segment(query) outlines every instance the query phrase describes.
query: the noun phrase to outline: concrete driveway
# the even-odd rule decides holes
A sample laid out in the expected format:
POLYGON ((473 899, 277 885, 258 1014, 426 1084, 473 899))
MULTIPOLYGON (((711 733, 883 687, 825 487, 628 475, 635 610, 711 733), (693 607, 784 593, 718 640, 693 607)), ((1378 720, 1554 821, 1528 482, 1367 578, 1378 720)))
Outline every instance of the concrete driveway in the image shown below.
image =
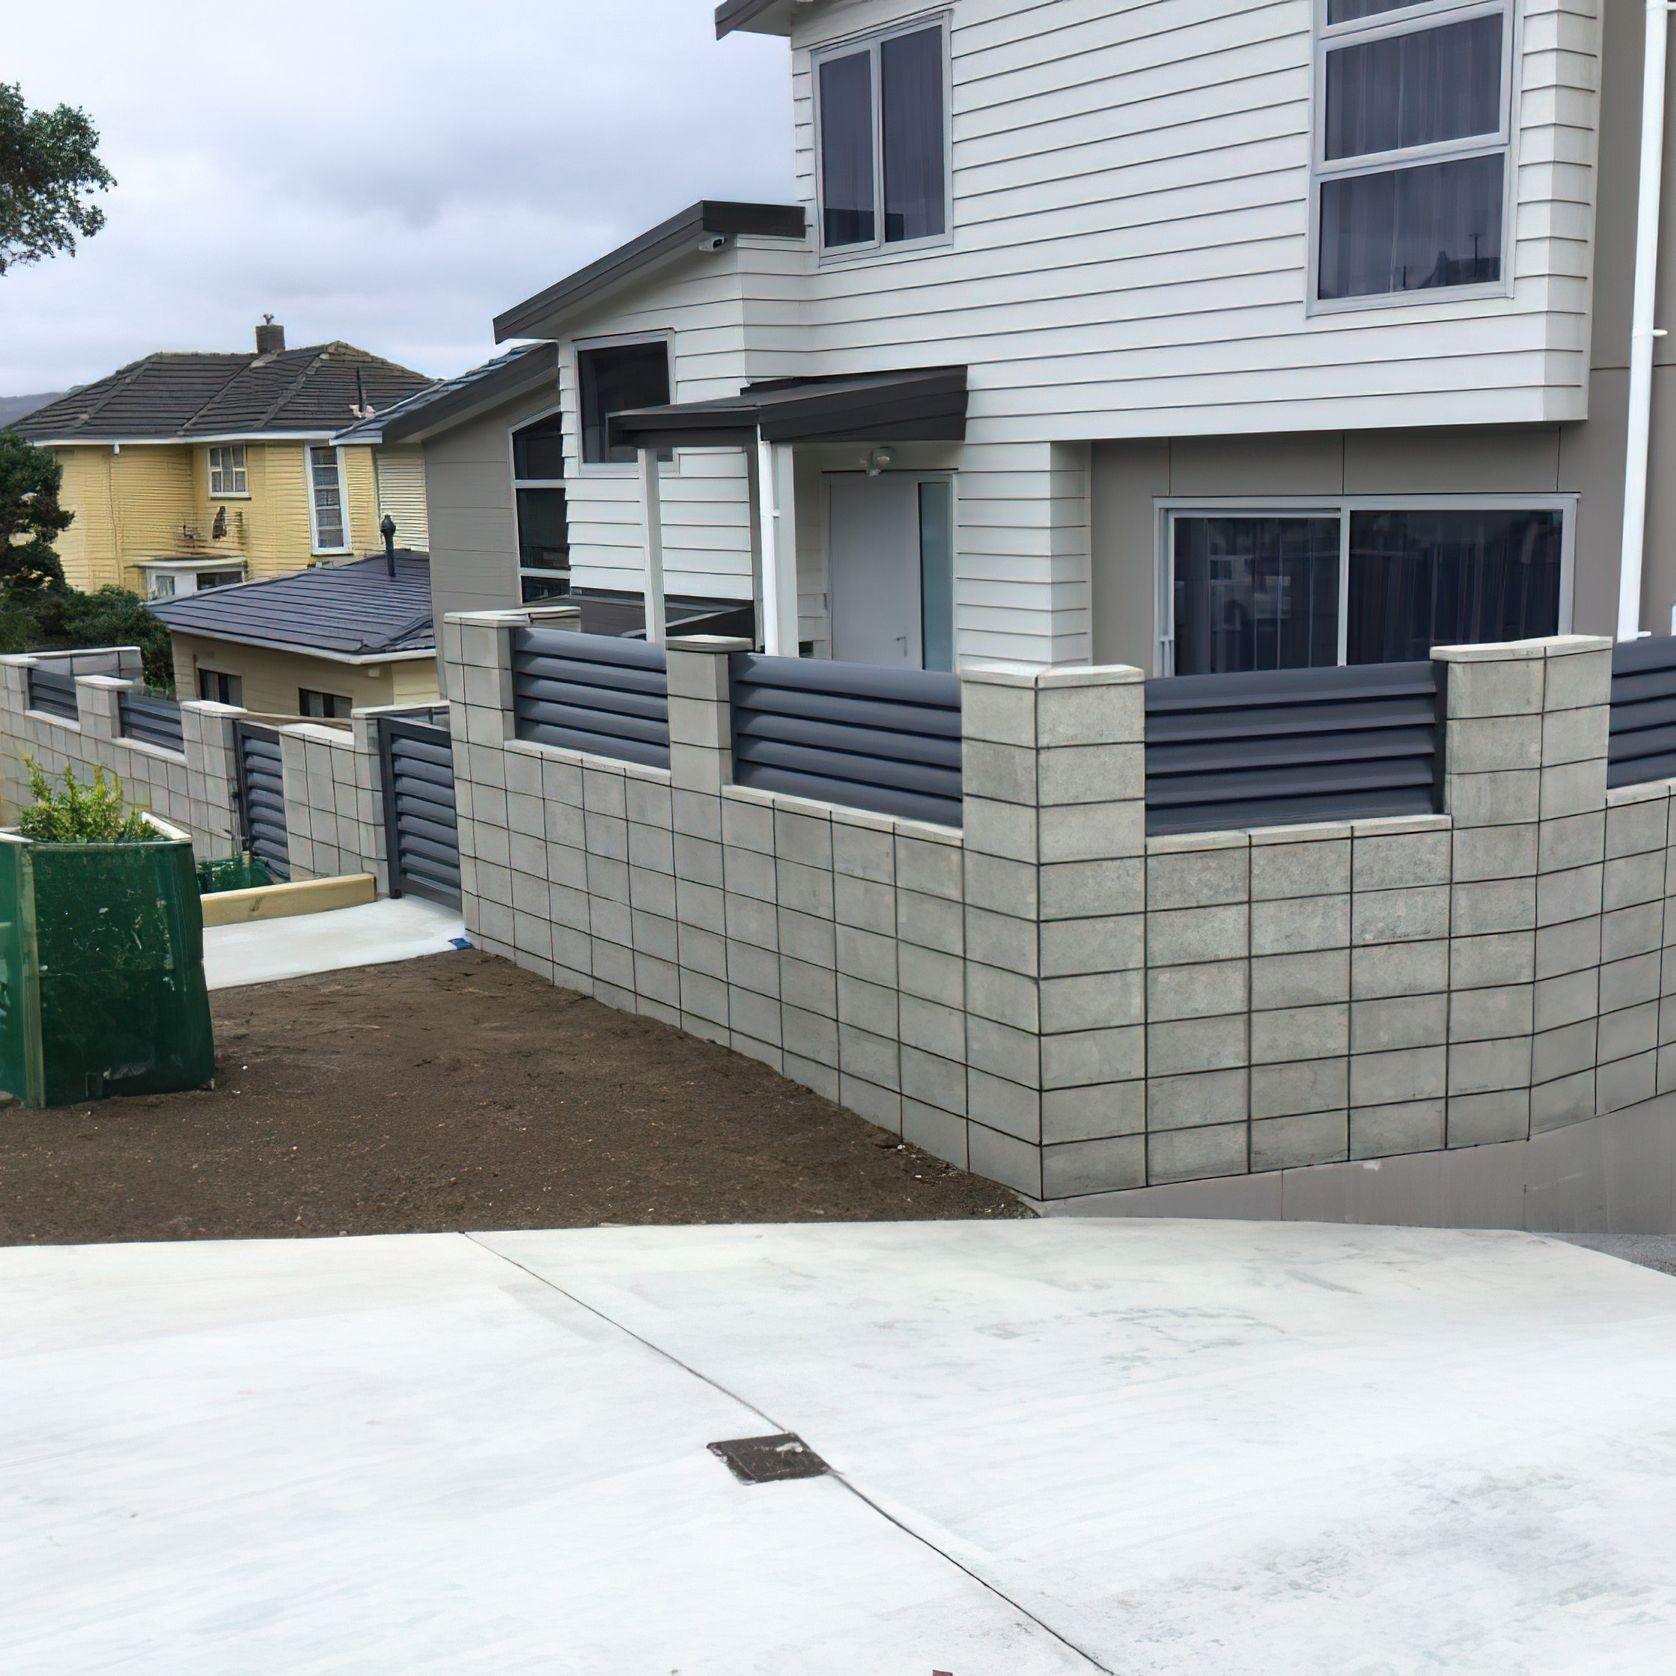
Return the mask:
POLYGON ((229 1244, 11 1249, 0 1254, 0 1669, 30 1676, 122 1671, 187 1676, 518 1676, 527 1671, 583 1676, 1034 1676, 1038 1673, 1666 1673, 1676 1644, 1676 1283, 1597 1253, 1514 1233, 1093 1221, 588 1231, 229 1244), (835 1474, 743 1486, 706 1444, 796 1431, 835 1474))

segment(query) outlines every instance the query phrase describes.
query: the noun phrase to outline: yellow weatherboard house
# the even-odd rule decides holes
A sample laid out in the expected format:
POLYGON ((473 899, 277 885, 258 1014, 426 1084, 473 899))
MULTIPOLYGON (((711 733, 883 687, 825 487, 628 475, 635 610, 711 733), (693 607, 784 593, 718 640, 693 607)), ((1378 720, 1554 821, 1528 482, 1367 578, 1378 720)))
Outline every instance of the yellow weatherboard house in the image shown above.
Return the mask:
POLYGON ((10 428, 55 454, 63 468, 62 503, 75 520, 56 544, 68 583, 85 591, 116 584, 158 601, 352 559, 381 548, 380 522, 393 517, 400 547, 423 551, 429 546, 420 449, 338 442, 338 431, 427 387, 426 377, 343 342, 287 350, 282 327, 268 320, 256 328, 255 353, 154 353, 31 413, 10 428))

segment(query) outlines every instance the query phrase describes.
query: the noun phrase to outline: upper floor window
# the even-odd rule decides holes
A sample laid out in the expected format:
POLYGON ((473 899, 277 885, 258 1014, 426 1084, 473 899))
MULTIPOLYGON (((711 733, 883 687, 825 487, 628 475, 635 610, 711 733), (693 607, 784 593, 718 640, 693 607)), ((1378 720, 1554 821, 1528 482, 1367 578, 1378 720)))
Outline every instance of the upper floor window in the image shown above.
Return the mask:
POLYGON ((314 537, 313 551, 320 553, 342 552, 349 549, 347 511, 341 450, 330 446, 317 446, 308 449, 312 528, 314 537))
POLYGON ((1512 0, 1322 0, 1316 70, 1317 299, 1330 302, 1471 287, 1502 287, 1505 269, 1505 209, 1509 170, 1512 0))
POLYGON ((608 423, 611 413, 665 405, 672 400, 668 342, 661 338, 655 340, 601 345, 577 350, 577 363, 583 463, 634 463, 637 451, 631 446, 609 444, 608 423))
POLYGON ((348 696, 312 689, 298 689, 299 714, 305 717, 320 719, 349 719, 352 709, 352 701, 348 696))
POLYGON ((212 446, 208 451, 209 477, 209 495, 214 496, 242 496, 248 494, 248 481, 245 445, 224 446, 212 446))
POLYGON ((815 58, 817 159, 823 249, 848 252, 941 239, 948 231, 949 175, 946 95, 946 25, 941 19, 823 52, 815 58))
POLYGON ((564 464, 563 416, 554 413, 512 432, 512 449, 521 600, 525 603, 568 594, 570 585, 568 525, 564 464))

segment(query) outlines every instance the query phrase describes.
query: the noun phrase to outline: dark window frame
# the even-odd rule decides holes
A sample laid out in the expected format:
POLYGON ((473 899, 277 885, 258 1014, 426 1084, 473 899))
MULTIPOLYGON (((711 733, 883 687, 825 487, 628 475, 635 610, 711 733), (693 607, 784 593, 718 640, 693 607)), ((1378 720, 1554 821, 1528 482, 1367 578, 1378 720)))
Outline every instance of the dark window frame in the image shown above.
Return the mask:
POLYGON ((526 417, 508 430, 508 449, 511 464, 518 586, 521 603, 568 595, 571 585, 570 552, 565 447, 569 432, 562 407, 526 417), (563 529, 562 565, 534 565, 526 561, 525 520, 526 497, 540 497, 545 501, 556 499, 559 504, 559 519, 563 529), (559 476, 525 475, 519 466, 539 463, 531 460, 528 449, 520 450, 520 437, 539 429, 547 439, 557 434, 559 445, 559 476))
MULTIPOLYGON (((611 412, 667 405, 674 400, 675 381, 674 348, 671 334, 652 334, 633 337, 583 341, 575 345, 575 382, 580 470, 583 475, 623 475, 635 469, 637 452, 630 448, 615 457, 603 441, 611 412), (595 414, 590 412, 590 379, 601 355, 661 347, 665 365, 665 390, 660 400, 638 401, 595 414)), ((666 462, 674 458, 671 450, 659 450, 658 458, 666 462)))
POLYGON ((201 701, 220 703, 243 709, 242 674, 218 669, 198 663, 195 668, 198 696, 201 701), (217 689, 213 692, 204 690, 211 684, 217 689))
POLYGON ((318 689, 298 688, 298 714, 308 719, 325 720, 340 720, 349 718, 353 708, 353 700, 349 695, 330 693, 318 689), (311 708, 311 701, 318 701, 317 706, 311 708))

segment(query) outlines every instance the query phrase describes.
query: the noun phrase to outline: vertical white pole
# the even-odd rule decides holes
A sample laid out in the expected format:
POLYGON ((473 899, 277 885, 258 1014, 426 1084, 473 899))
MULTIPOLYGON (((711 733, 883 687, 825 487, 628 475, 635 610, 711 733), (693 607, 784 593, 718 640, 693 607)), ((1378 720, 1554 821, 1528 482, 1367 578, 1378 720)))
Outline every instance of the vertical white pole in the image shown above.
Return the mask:
POLYGON ((1617 630, 1618 640, 1634 640, 1640 635, 1654 354, 1656 339, 1656 295, 1664 145, 1668 0, 1646 0, 1644 73, 1628 403, 1624 501, 1617 630))
POLYGON ((795 639, 788 652, 782 631, 783 615, 781 604, 780 515, 776 481, 777 463, 775 446, 759 434, 757 448, 757 486, 759 498, 760 555, 763 617, 762 628, 765 654, 776 656, 796 655, 795 639))
POLYGON ((644 569, 643 582, 646 638, 647 644, 662 644, 666 639, 665 591, 660 488, 656 448, 640 448, 638 454, 644 521, 644 569))
POLYGON ((776 606, 783 656, 799 657, 797 560, 798 547, 794 449, 792 443, 774 445, 777 528, 775 546, 777 569, 776 606))

